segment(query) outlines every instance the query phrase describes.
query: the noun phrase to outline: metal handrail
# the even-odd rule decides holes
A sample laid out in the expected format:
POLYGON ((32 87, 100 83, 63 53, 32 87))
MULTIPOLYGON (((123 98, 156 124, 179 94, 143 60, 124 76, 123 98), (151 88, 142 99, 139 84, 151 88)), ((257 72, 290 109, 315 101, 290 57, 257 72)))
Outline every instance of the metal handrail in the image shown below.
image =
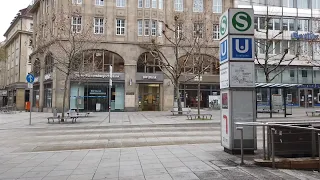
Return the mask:
MULTIPOLYGON (((297 129, 306 130, 310 130, 312 133, 312 158, 316 157, 315 156, 315 152, 316 150, 314 148, 315 138, 313 137, 315 132, 319 132, 318 134, 319 148, 319 171, 320 173, 320 129, 317 129, 312 126, 312 124, 316 124, 319 123, 320 125, 320 121, 298 121, 296 122, 246 122, 235 122, 234 124, 237 126, 256 126, 254 127, 262 126, 263 128, 263 150, 264 160, 266 160, 265 136, 265 127, 269 127, 268 131, 270 129, 271 133, 271 139, 272 167, 275 168, 274 151, 274 134, 276 134, 276 130, 274 128, 270 128, 271 127, 283 127, 297 129), (300 125, 302 124, 306 124, 310 126, 308 127, 303 127, 297 126, 295 125, 300 125)), ((236 127, 237 130, 241 131, 241 141, 243 141, 243 127, 236 127)), ((244 155, 243 150, 243 146, 241 146, 241 158, 242 160, 240 165, 243 165, 243 157, 244 155)), ((269 146, 268 149, 268 160, 270 160, 269 153, 269 146)), ((243 144, 243 142, 240 143, 243 144)))

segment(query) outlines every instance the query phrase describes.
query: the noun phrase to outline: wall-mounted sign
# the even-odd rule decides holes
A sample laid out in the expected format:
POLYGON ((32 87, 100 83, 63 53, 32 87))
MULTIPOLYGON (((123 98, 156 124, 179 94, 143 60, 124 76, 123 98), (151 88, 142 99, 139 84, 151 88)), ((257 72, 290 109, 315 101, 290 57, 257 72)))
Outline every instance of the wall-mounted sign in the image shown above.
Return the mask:
POLYGON ((163 73, 136 73, 136 81, 139 82, 163 82, 164 78, 163 73))
POLYGON ((229 86, 229 63, 224 63, 226 64, 222 64, 220 67, 220 89, 228 88, 229 86))
POLYGON ((8 92, 7 94, 7 90, 0 90, 0 96, 7 96, 8 92))
POLYGON ((46 74, 44 77, 45 82, 47 80, 51 80, 52 78, 51 74, 46 74))
POLYGON ((291 35, 291 39, 298 40, 318 40, 320 36, 312 33, 313 32, 311 32, 300 34, 297 32, 293 32, 291 35))
MULTIPOLYGON (((82 74, 78 75, 80 74, 75 74, 76 77, 89 78, 108 78, 111 76, 108 74, 82 74)), ((120 78, 120 75, 118 74, 114 74, 113 73, 112 78, 120 78)))

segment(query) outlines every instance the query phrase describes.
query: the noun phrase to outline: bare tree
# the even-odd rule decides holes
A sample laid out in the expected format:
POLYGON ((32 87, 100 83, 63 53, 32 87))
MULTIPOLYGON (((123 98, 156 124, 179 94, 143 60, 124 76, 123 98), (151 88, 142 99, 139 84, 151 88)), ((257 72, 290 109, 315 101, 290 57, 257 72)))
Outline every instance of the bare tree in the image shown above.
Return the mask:
MULTIPOLYGON (((201 19, 202 28, 199 26, 188 29, 188 23, 177 14, 173 18, 173 23, 171 24, 163 22, 165 28, 161 31, 168 43, 169 44, 162 44, 158 43, 156 39, 151 39, 151 42, 142 44, 141 47, 142 47, 152 54, 152 56, 159 60, 159 65, 158 65, 161 70, 171 82, 174 86, 174 94, 176 98, 179 114, 182 114, 182 105, 180 95, 180 83, 181 77, 187 72, 188 74, 188 66, 190 66, 190 61, 192 64, 192 72, 193 76, 185 80, 185 82, 189 81, 193 79, 198 81, 198 87, 200 88, 201 79, 201 75, 210 67, 209 63, 206 63, 207 59, 202 58, 202 54, 206 52, 201 49, 208 48, 208 44, 209 36, 208 38, 203 35, 206 30, 203 25, 205 25, 204 19, 201 19), (174 59, 170 59, 164 52, 168 50, 167 48, 171 48, 174 54, 174 59)), ((198 110, 200 107, 200 89, 198 89, 198 110)), ((200 113, 200 110, 197 111, 200 113)))
MULTIPOLYGON (((269 9, 267 5, 267 14, 263 21, 263 30, 258 30, 258 32, 262 33, 265 38, 255 41, 257 48, 255 54, 256 60, 261 68, 262 68, 264 73, 266 82, 269 83, 271 82, 287 68, 293 61, 299 57, 299 52, 295 53, 293 57, 287 58, 289 51, 295 51, 294 47, 287 47, 283 48, 277 53, 273 53, 277 47, 280 47, 282 40, 283 30, 281 30, 275 34, 271 33, 270 29, 272 29, 272 22, 273 20, 271 16, 269 16, 269 9), (263 52, 263 57, 259 56, 259 50, 263 52)), ((284 47, 284 44, 281 46, 284 47)), ((280 27, 280 22, 279 25, 280 27)))
MULTIPOLYGON (((80 16, 80 14, 76 12, 72 12, 69 7, 66 11, 63 7, 60 12, 55 16, 56 20, 52 26, 53 28, 42 29, 43 32, 39 32, 43 34, 47 33, 46 37, 49 41, 44 40, 43 44, 39 42, 40 48, 43 52, 49 51, 51 47, 55 51, 52 55, 54 60, 53 65, 56 69, 56 73, 64 76, 63 100, 62 107, 62 115, 61 120, 64 121, 65 115, 66 101, 69 101, 70 97, 67 93, 68 93, 68 85, 70 82, 71 77, 76 78, 79 82, 82 77, 81 73, 88 71, 87 69, 91 67, 89 67, 84 65, 84 61, 83 52, 89 49, 93 49, 99 44, 101 36, 96 36, 92 33, 94 32, 93 21, 89 18, 85 19, 85 16, 80 16), (86 22, 85 24, 82 22, 86 22)), ((78 97, 79 95, 79 88, 78 90, 78 97)), ((79 109, 77 105, 77 112, 79 109)), ((71 7, 70 1, 69 6, 71 7)))

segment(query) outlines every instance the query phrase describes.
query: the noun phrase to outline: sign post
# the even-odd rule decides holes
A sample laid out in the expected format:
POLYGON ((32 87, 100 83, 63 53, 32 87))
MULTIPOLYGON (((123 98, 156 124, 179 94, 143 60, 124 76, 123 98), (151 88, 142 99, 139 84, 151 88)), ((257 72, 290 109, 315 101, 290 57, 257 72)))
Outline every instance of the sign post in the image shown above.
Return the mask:
POLYGON ((112 93, 111 95, 112 85, 112 73, 113 69, 112 71, 112 65, 110 65, 109 69, 110 73, 109 78, 109 98, 108 96, 109 102, 109 122, 110 124, 111 116, 110 118, 111 114, 111 99, 112 93))
POLYGON ((34 79, 35 79, 33 75, 29 73, 26 77, 26 81, 28 82, 29 94, 30 110, 29 110, 30 112, 29 125, 31 125, 32 111, 33 95, 33 87, 34 79))
MULTIPOLYGON (((241 142, 240 132, 236 131, 235 122, 252 122, 256 121, 255 105, 256 101, 255 99, 254 52, 254 13, 253 9, 233 9, 233 8, 226 11, 220 18, 220 55, 220 78, 221 100, 221 143, 227 153, 236 153, 240 152, 241 142)), ((243 133, 243 145, 246 152, 253 152, 256 148, 256 131, 254 127, 244 127, 243 133)))

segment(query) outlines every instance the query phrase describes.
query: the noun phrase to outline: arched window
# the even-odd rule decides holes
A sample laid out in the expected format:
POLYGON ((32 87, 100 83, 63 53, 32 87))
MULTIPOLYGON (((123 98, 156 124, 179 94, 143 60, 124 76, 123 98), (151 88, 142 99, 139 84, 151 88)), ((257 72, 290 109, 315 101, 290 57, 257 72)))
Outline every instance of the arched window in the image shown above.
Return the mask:
POLYGON ((40 75, 40 66, 41 68, 40 64, 40 60, 37 58, 36 58, 33 64, 33 66, 32 70, 33 68, 32 72, 35 77, 39 77, 40 75))
POLYGON ((124 59, 119 55, 113 52, 105 50, 88 50, 83 52, 82 57, 83 55, 83 70, 89 72, 109 72, 109 66, 112 65, 113 67, 113 72, 124 72, 124 59))
POLYGON ((204 54, 200 54, 202 55, 192 55, 188 56, 186 55, 179 58, 179 60, 181 68, 182 73, 189 74, 196 74, 200 72, 202 74, 208 74, 215 75, 219 75, 219 63, 218 59, 213 56, 211 56, 204 54))
POLYGON ((148 52, 144 52, 146 53, 141 54, 138 59, 137 64, 137 72, 146 73, 157 73, 161 72, 161 69, 159 67, 159 59, 155 58, 153 55, 148 52))
POLYGON ((52 53, 48 53, 45 58, 45 74, 49 74, 53 72, 53 65, 54 61, 52 53))

